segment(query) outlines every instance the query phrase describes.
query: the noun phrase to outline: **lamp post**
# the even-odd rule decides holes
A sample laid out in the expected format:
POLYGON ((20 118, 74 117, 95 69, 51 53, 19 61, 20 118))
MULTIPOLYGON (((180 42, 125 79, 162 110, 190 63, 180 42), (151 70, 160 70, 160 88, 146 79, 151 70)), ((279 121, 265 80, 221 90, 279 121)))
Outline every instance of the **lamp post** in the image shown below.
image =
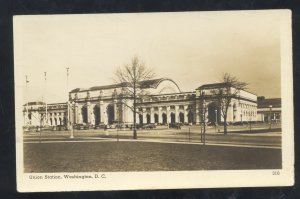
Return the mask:
POLYGON ((67 105, 72 107, 69 109, 72 114, 70 114, 70 117, 72 116, 72 120, 71 118, 69 118, 71 124, 70 125, 70 130, 71 128, 70 134, 70 138, 73 139, 74 137, 74 130, 75 114, 75 103, 74 101, 71 103, 67 103, 70 105, 67 105))
POLYGON ((206 140, 205 136, 206 132, 206 103, 204 99, 203 102, 203 143, 205 146, 205 140, 206 140))
POLYGON ((272 119, 271 115, 272 109, 272 105, 269 105, 269 129, 273 128, 272 127, 272 119))
MULTIPOLYGON (((67 130, 70 130, 70 126, 69 121, 70 117, 69 119, 70 110, 69 103, 70 98, 69 100, 68 98, 67 103, 68 107, 67 105, 68 110, 67 111, 68 117, 66 117, 66 124, 67 130)), ((67 80, 66 84, 68 85, 66 85, 67 93, 69 92, 68 83, 69 85, 69 67, 66 68, 67 74, 67 80)))
POLYGON ((47 95, 46 97, 47 91, 47 72, 44 72, 45 86, 45 94, 44 98, 45 98, 44 100, 45 104, 45 114, 46 126, 48 126, 48 115, 47 100, 46 100, 47 95))
POLYGON ((29 80, 28 82, 28 77, 26 74, 26 111, 25 115, 26 113, 25 118, 25 125, 28 126, 29 126, 28 110, 28 86, 29 80))

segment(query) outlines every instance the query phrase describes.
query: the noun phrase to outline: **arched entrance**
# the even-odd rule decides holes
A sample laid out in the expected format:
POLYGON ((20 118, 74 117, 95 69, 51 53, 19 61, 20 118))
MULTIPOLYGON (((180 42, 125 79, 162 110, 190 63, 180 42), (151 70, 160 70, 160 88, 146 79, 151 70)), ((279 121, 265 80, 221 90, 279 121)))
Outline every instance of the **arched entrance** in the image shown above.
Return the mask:
POLYGON ((194 121, 194 115, 192 111, 189 111, 188 114, 188 123, 193 123, 194 121))
POLYGON ((97 104, 96 106, 94 106, 93 110, 95 122, 95 125, 99 125, 100 123, 100 108, 97 104))
POLYGON ((166 124, 167 122, 167 116, 164 112, 162 115, 162 120, 163 124, 166 124))
POLYGON ((66 125, 67 125, 67 119, 65 115, 63 119, 63 124, 66 125))
POLYGON ((57 125, 57 118, 54 118, 55 124, 56 127, 57 125))
POLYGON ((142 124, 143 124, 143 115, 141 114, 139 114, 139 123, 142 124))
POLYGON ((112 124, 114 120, 114 116, 115 118, 114 113, 114 106, 110 104, 107 106, 107 108, 108 124, 112 124))
POLYGON ((175 123, 175 113, 171 113, 170 115, 171 119, 171 123, 175 123))
POLYGON ((219 116, 218 118, 219 112, 218 107, 216 103, 214 102, 213 102, 209 104, 208 107, 208 122, 212 124, 215 124, 219 122, 219 116))
POLYGON ((152 123, 151 122, 150 114, 148 114, 146 115, 147 123, 148 124, 152 123))
POLYGON ((154 121, 157 125, 159 119, 157 118, 159 117, 158 114, 154 114, 154 121))
POLYGON ((82 121, 83 123, 87 123, 87 107, 85 106, 84 105, 81 109, 82 121))
POLYGON ((184 123, 184 113, 180 112, 179 115, 179 119, 180 123, 184 123))

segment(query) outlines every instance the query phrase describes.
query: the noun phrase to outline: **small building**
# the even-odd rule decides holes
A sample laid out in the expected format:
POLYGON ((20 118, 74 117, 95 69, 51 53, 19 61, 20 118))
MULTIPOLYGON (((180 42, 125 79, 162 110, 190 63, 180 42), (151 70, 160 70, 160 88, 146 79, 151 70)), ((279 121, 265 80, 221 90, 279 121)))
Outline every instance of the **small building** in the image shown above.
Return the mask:
POLYGON ((258 96, 258 108, 257 112, 258 112, 257 120, 261 122, 265 122, 269 123, 271 121, 274 123, 280 123, 281 121, 281 98, 267 98, 267 100, 264 96, 260 96, 259 98, 258 96))
POLYGON ((67 112, 67 103, 57 103, 47 104, 43 102, 38 101, 36 102, 29 102, 23 105, 24 126, 50 126, 65 125, 68 117, 67 112))
POLYGON ((224 99, 230 97, 231 99, 228 107, 227 118, 227 123, 243 122, 256 121, 257 113, 257 96, 249 91, 241 90, 236 90, 236 88, 230 86, 225 83, 217 83, 213 84, 206 84, 199 87, 196 91, 197 100, 199 104, 197 109, 201 111, 201 107, 205 102, 206 110, 206 119, 208 123, 215 123, 219 124, 225 121, 223 116, 222 118, 221 108, 224 107, 224 99), (220 92, 224 93, 220 96, 219 94, 220 92))

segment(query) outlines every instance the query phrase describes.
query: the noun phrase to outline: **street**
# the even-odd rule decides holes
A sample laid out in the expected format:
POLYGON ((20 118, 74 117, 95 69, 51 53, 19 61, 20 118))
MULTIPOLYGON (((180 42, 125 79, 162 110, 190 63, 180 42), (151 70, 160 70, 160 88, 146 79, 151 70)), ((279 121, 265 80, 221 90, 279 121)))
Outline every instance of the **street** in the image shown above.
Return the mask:
MULTIPOLYGON (((205 137, 205 144, 234 145, 241 146, 266 147, 281 148, 281 132, 277 129, 267 130, 266 128, 263 132, 259 129, 255 129, 250 132, 243 129, 235 129, 235 131, 230 132, 225 136, 221 131, 220 133, 216 132, 214 128, 208 128, 205 137)), ((111 129, 105 130, 74 130, 74 138, 70 140, 70 131, 49 131, 26 133, 24 135, 24 143, 33 142, 50 142, 61 141, 66 142, 83 140, 86 141, 92 140, 93 141, 106 139, 113 140, 128 140, 132 139, 132 131, 128 129, 126 130, 111 129)), ((195 126, 191 127, 184 127, 181 129, 164 129, 142 130, 138 130, 138 140, 169 142, 184 142, 197 143, 201 142, 200 127, 195 126)))

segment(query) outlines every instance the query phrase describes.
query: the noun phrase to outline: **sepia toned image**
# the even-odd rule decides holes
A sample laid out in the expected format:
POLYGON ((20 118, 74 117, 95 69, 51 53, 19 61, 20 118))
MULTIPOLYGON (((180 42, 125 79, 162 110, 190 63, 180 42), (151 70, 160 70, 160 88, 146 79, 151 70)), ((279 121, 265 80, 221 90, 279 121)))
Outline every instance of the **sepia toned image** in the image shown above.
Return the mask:
POLYGON ((292 186, 294 177, 292 78, 291 13, 287 10, 271 10, 266 11, 196 12, 108 14, 56 15, 14 16, 14 44, 17 168, 17 178, 18 190, 23 192, 42 191, 109 190, 257 186, 292 186))

